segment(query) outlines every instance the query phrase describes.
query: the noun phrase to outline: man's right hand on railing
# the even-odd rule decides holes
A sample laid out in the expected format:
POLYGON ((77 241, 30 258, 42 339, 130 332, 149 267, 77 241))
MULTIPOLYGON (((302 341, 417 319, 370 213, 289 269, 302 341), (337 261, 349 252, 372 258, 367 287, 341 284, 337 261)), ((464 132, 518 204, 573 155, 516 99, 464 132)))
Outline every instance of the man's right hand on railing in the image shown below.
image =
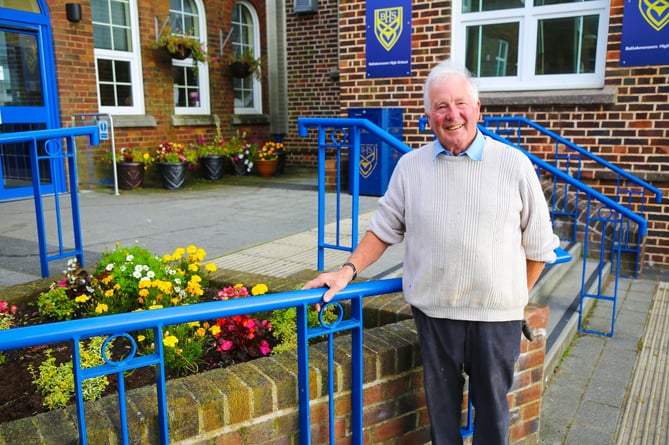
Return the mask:
MULTIPOLYGON (((323 304, 327 304, 335 295, 335 294, 343 289, 356 277, 357 273, 353 268, 349 266, 350 263, 346 263, 337 271, 323 273, 305 284, 301 289, 311 289, 325 287, 329 288, 324 294, 322 299, 323 304)), ((315 309, 319 312, 321 308, 321 304, 317 304, 315 309)))
MULTIPOLYGON (((350 257, 337 271, 323 273, 314 279, 306 283, 302 289, 312 289, 322 287, 329 287, 323 296, 323 303, 327 303, 332 300, 335 294, 346 287, 350 281, 354 280, 358 275, 370 265, 380 258, 389 245, 376 236, 373 232, 367 231, 350 257)), ((320 303, 316 307, 319 312, 321 308, 320 303)))

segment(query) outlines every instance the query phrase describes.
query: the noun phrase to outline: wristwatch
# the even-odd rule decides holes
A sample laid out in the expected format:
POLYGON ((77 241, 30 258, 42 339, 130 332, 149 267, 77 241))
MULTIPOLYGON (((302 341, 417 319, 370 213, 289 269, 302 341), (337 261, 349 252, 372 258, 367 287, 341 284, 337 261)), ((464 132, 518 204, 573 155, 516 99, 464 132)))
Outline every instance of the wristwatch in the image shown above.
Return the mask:
POLYGON ((354 280, 356 279, 358 274, 356 266, 352 263, 351 262, 347 262, 343 264, 340 269, 346 266, 350 267, 353 271, 353 275, 352 280, 354 280))

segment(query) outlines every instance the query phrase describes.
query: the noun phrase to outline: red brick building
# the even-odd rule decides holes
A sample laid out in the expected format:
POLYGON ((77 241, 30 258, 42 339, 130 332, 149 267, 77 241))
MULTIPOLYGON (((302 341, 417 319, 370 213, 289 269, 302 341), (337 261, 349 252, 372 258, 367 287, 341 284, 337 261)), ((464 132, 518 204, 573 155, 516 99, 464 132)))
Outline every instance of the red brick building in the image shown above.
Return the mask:
MULTIPOLYGON (((422 83, 433 64, 449 56, 465 62, 480 78, 483 115, 523 115, 642 178, 669 194, 669 106, 667 102, 669 64, 622 68, 620 61, 624 3, 620 0, 592 0, 585 2, 537 2, 523 7, 519 1, 453 3, 440 1, 411 2, 411 66, 410 77, 367 78, 366 71, 366 1, 328 0, 261 1, 257 0, 80 0, 80 8, 69 7, 70 17, 64 0, 8 0, 0 6, 0 63, 4 71, 0 108, 0 132, 71 125, 73 114, 106 113, 113 115, 116 147, 131 145, 147 150, 166 140, 189 143, 202 135, 213 136, 218 123, 225 138, 241 130, 261 140, 282 136, 289 151, 288 165, 316 165, 314 139, 297 137, 297 117, 346 116, 350 107, 396 107, 404 109, 404 142, 417 148, 431 136, 418 132, 417 121, 423 114, 422 83), (30 125, 15 117, 24 97, 9 91, 18 78, 10 55, 21 52, 24 67, 30 62, 31 48, 38 48, 45 102, 24 110, 24 115, 49 115, 30 125), (212 58, 194 69, 192 60, 173 60, 155 45, 158 37, 166 30, 198 39, 212 58), (232 78, 226 59, 232 54, 246 50, 263 59, 262 77, 232 78)), ((665 202, 647 206, 650 221, 643 265, 669 268, 669 207, 665 202)), ((99 151, 80 158, 82 182, 92 182, 106 170, 99 151)), ((588 175, 596 187, 603 179, 594 170, 588 175)))

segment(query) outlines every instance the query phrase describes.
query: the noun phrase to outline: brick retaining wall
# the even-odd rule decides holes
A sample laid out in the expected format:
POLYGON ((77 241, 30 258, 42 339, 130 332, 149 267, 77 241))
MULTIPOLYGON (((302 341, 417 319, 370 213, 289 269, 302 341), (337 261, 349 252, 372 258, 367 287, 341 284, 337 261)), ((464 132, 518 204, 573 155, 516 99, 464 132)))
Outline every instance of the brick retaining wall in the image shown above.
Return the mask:
MULTIPOLYGON (((288 352, 167 382, 171 443, 212 444, 294 444, 298 437, 297 354, 288 352)), ((369 444, 421 444, 429 441, 429 426, 423 390, 421 361, 415 329, 409 309, 400 293, 366 299, 365 324, 387 321, 391 324, 364 330, 364 443, 369 444)), ((509 397, 511 408, 511 444, 535 444, 539 442, 539 429, 548 307, 529 305, 526 314, 537 338, 531 343, 523 339, 513 390, 509 397)), ((76 414, 73 406, 0 425, 0 445, 18 444, 77 443, 76 414)), ((312 414, 312 444, 328 444, 327 381, 327 364, 324 343, 310 347, 312 414)), ((350 436, 350 364, 348 335, 336 339, 335 356, 335 431, 337 443, 345 443, 350 436)), ((146 387, 128 392, 130 443, 157 443, 157 411, 154 387, 146 387)), ((110 396, 86 405, 90 444, 119 444, 116 396, 110 396)))

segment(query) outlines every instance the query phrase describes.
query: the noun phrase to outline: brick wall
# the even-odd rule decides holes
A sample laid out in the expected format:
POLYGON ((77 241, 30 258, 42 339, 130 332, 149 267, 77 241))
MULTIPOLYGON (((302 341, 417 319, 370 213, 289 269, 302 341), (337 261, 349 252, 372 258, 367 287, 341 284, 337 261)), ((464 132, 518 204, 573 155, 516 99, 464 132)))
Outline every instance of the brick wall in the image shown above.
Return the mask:
MULTIPOLYGON (((294 351, 272 356, 167 382, 170 443, 196 443, 278 445, 297 443, 299 435, 297 377, 297 357, 294 351)), ((401 293, 368 298, 364 324, 383 322, 391 324, 364 330, 364 444, 413 445, 429 442, 429 421, 426 410, 418 339, 409 309, 401 293)), ((521 353, 509 402, 511 407, 511 444, 538 444, 548 307, 529 305, 525 315, 537 337, 533 343, 521 338, 521 353)), ((0 425, 0 445, 52 443, 75 443, 77 439, 76 415, 73 406, 0 425)), ((327 360, 325 344, 310 346, 311 444, 328 444, 327 360)), ((335 443, 347 443, 350 439, 350 338, 343 335, 335 341, 335 443)), ((132 444, 154 443, 158 436, 154 387, 146 387, 128 391, 129 438, 132 444)), ((86 404, 89 444, 118 443, 118 405, 114 396, 86 404)))
MULTIPOLYGON (((215 133, 215 118, 219 118, 223 135, 229 136, 239 129, 260 140, 268 138, 268 119, 260 119, 253 122, 240 121, 234 117, 234 104, 232 80, 225 62, 219 57, 209 67, 211 115, 203 118, 174 118, 173 84, 171 70, 171 60, 160 50, 154 48, 155 34, 154 17, 158 18, 159 28, 169 13, 170 0, 141 0, 138 4, 145 110, 146 115, 119 119, 115 116, 115 141, 117 149, 129 145, 147 151, 168 140, 189 144, 194 142, 202 135, 212 137, 215 133), (149 123, 137 127, 136 121, 149 123)), ((48 0, 48 4, 53 22, 54 44, 59 95, 61 122, 63 126, 70 126, 72 114, 98 113, 93 38, 90 3, 82 2, 82 22, 70 24, 65 17, 65 0, 48 0)), ((208 51, 217 56, 220 52, 219 30, 225 36, 230 29, 233 1, 206 2, 208 51)), ((94 169, 97 174, 111 174, 111 167, 104 159, 104 155, 109 152, 111 144, 103 142, 102 146, 93 148, 93 153, 78 157, 81 183, 85 186, 94 180, 91 163, 95 163, 94 169)), ((264 25, 266 21, 264 1, 250 0, 256 9, 261 27, 261 43, 264 56, 267 45, 264 25)), ((231 54, 231 46, 229 40, 223 52, 224 56, 231 54)), ((263 94, 263 109, 268 110, 267 94, 263 94)), ((265 79, 262 90, 267 91, 268 86, 265 79)))
MULTIPOLYGON (((554 93, 481 94, 483 115, 523 115, 638 176, 662 190, 665 198, 662 203, 646 202, 646 210, 649 226, 643 263, 646 269, 669 267, 669 206, 666 198, 669 194, 669 104, 666 96, 669 91, 669 65, 625 68, 619 66, 623 0, 612 0, 604 91, 577 91, 554 93)), ((406 143, 415 148, 426 142, 429 136, 418 132, 417 119, 423 115, 422 84, 430 69, 435 63, 450 55, 451 2, 431 1, 413 4, 412 33, 412 78, 365 79, 365 2, 340 1, 339 13, 340 83, 340 101, 329 112, 345 117, 345 110, 352 107, 401 107, 405 109, 404 139, 406 143)), ((610 178, 598 171, 586 172, 590 185, 603 190, 611 187, 610 178)), ((290 116, 318 116, 311 106, 305 107, 293 101, 290 116)), ((301 59, 295 59, 290 76, 305 69, 301 59)), ((288 46, 299 47, 306 37, 297 33, 288 46)), ((321 15, 330 14, 331 2, 309 21, 316 23, 321 15)), ((544 148, 540 145, 529 147, 532 152, 544 148)), ((299 49, 293 48, 289 56, 290 61, 299 49)))
POLYGON ((289 151, 288 162, 312 166, 317 166, 317 155, 314 149, 316 139, 314 134, 307 138, 297 136, 297 117, 336 117, 340 115, 340 101, 339 94, 340 88, 339 73, 342 69, 338 61, 339 25, 336 0, 320 0, 318 13, 294 14, 292 1, 286 1, 286 21, 287 37, 289 130, 284 140, 289 151))

